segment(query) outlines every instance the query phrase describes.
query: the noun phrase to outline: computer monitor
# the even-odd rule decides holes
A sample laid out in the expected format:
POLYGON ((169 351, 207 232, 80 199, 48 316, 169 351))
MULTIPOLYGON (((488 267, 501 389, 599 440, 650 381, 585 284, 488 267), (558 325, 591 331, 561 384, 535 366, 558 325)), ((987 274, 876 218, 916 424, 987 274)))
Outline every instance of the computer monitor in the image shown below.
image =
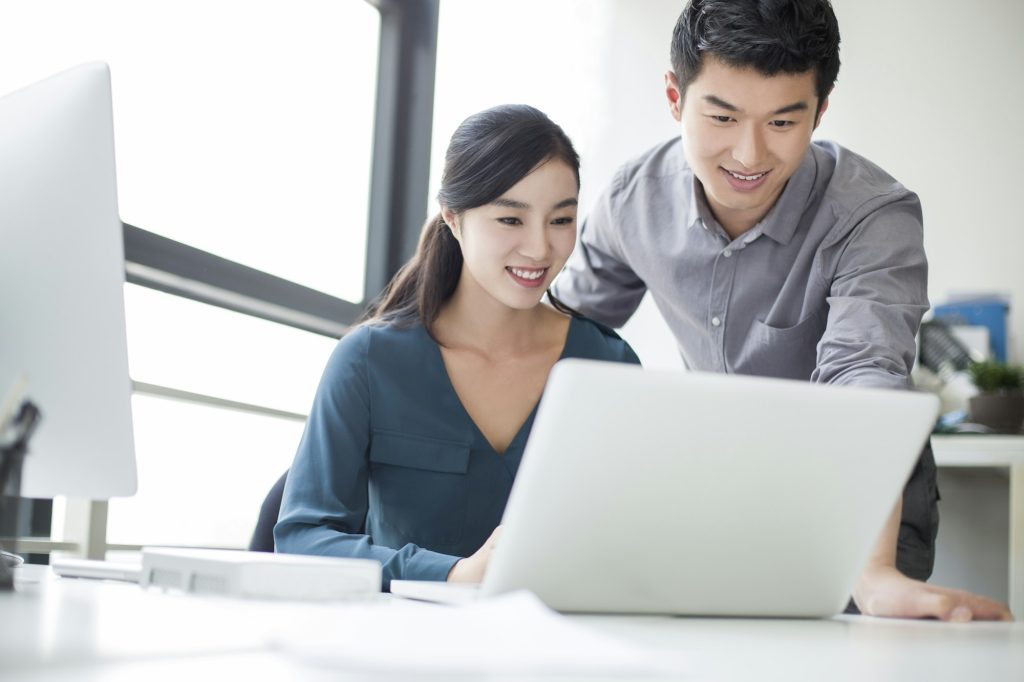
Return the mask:
POLYGON ((97 63, 80 66, 0 98, 0 396, 7 394, 23 375, 27 380, 27 394, 43 413, 24 463, 21 496, 47 498, 59 495, 96 500, 135 494, 136 484, 123 292, 125 277, 122 228, 117 205, 109 67, 97 63))

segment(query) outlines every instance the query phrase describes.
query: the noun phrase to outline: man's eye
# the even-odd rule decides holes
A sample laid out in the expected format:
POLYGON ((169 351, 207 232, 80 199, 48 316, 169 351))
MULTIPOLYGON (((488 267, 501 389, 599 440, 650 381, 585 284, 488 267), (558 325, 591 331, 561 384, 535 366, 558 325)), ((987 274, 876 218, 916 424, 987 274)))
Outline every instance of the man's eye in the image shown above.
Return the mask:
POLYGON ((772 126, 780 128, 785 128, 793 126, 795 123, 794 121, 784 120, 774 120, 770 122, 772 126))
POLYGON ((512 226, 516 225, 520 225, 521 223, 520 219, 515 217, 502 217, 498 218, 498 222, 503 224, 512 226))
POLYGON ((734 120, 731 116, 721 115, 711 115, 710 118, 718 123, 728 123, 734 120))

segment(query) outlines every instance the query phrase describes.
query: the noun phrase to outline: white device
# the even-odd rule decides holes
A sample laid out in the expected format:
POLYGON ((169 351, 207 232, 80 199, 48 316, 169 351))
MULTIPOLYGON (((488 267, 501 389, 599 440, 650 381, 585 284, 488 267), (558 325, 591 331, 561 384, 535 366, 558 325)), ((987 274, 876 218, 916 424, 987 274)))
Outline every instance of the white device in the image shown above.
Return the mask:
POLYGON ((242 597, 300 600, 304 599, 323 600, 358 598, 376 594, 381 591, 382 565, 375 560, 282 554, 233 550, 170 548, 143 548, 140 584, 144 587, 158 587, 195 593, 242 597))
POLYGON ((122 228, 117 204, 109 69, 103 64, 89 64, 60 74, 0 98, 0 392, 9 389, 21 375, 27 378, 27 396, 40 408, 42 417, 25 460, 21 492, 26 497, 72 496, 97 500, 134 494, 136 486, 123 296, 125 276, 122 228))
MULTIPOLYGON (((818 385, 795 381, 690 372, 644 370, 636 366, 572 359, 559 362, 550 375, 503 518, 502 538, 492 554, 479 594, 483 596, 530 589, 551 608, 566 612, 642 613, 729 616, 826 617, 841 612, 935 422, 939 402, 933 394, 818 385)), ((437 601, 438 583, 421 593, 417 581, 391 581, 392 593, 437 601)))
POLYGON ((65 578, 80 578, 123 581, 138 583, 141 577, 141 562, 116 562, 86 559, 64 558, 53 557, 50 563, 52 570, 59 576, 65 578))

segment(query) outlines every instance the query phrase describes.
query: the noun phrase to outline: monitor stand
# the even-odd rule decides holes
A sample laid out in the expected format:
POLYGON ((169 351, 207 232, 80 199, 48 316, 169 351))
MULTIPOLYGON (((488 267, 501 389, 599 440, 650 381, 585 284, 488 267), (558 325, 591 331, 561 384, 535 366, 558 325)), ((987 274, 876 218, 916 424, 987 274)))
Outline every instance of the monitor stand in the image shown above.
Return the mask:
POLYGON ((14 568, 23 563, 23 559, 19 556, 0 549, 0 591, 8 591, 13 589, 13 580, 14 568))

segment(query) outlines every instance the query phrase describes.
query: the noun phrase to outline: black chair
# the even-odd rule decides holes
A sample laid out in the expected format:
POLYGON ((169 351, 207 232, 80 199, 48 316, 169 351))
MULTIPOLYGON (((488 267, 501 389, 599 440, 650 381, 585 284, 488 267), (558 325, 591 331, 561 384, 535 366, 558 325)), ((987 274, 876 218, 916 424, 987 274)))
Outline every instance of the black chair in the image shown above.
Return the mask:
POLYGON ((270 490, 261 506, 257 523, 249 544, 249 551, 268 552, 275 552, 275 547, 273 531, 278 519, 285 483, 287 479, 287 470, 277 481, 270 490))

